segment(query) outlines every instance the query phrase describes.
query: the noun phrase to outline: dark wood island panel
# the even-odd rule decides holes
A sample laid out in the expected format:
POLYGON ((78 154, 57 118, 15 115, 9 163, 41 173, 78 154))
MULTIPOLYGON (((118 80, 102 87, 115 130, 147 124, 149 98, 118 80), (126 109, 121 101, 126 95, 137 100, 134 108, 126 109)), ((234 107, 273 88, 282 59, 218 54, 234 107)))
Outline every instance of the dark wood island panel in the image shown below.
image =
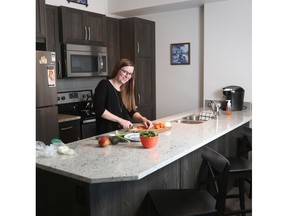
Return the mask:
POLYGON ((117 216, 140 215, 147 215, 147 204, 144 200, 146 195, 149 190, 159 188, 180 188, 180 161, 178 160, 151 174, 142 179, 135 181, 112 182, 106 183, 98 183, 92 184, 84 182, 37 168, 36 172, 37 184, 36 192, 37 214, 39 216, 61 216, 80 216, 90 216, 113 215, 117 216))

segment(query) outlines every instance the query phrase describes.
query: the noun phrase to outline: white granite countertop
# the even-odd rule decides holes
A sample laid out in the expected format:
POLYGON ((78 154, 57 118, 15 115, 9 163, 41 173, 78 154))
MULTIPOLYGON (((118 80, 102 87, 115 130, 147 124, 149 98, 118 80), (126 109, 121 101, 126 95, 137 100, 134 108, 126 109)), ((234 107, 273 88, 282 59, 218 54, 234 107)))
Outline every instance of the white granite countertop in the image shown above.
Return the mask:
POLYGON ((58 115, 58 123, 60 123, 64 122, 77 120, 81 119, 81 117, 76 115, 59 114, 58 115))
MULTIPOLYGON (((147 149, 143 148, 140 142, 120 143, 116 145, 110 145, 104 148, 98 147, 98 141, 93 137, 66 144, 71 148, 75 150, 76 156, 59 155, 52 158, 36 157, 36 167, 76 179, 90 183, 97 183, 123 181, 138 180, 148 175, 186 155, 223 135, 252 120, 252 111, 247 109, 242 111, 234 111, 231 116, 227 116, 224 111, 220 111, 221 115, 216 119, 212 119, 200 124, 190 124, 172 123, 172 128, 159 134, 159 140, 157 146, 151 149, 147 149)), ((201 112, 203 108, 197 109, 160 119, 154 122, 162 122, 171 121, 182 117, 201 112)))

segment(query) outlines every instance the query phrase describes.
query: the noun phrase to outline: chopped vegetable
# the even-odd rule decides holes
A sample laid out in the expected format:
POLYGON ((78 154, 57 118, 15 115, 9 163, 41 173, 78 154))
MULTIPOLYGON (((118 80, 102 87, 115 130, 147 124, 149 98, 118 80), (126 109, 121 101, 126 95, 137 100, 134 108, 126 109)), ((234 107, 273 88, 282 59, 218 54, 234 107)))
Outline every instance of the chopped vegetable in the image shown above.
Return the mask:
POLYGON ((164 125, 166 127, 171 127, 172 126, 170 122, 165 122, 164 125))
POLYGON ((164 123, 160 123, 162 122, 159 123, 155 123, 154 125, 155 129, 165 128, 165 127, 164 123))
POLYGON ((122 138, 126 135, 132 133, 134 133, 134 131, 130 132, 132 131, 125 131, 127 132, 118 133, 117 135, 118 137, 122 137, 122 138))
POLYGON ((143 130, 148 129, 146 127, 141 125, 142 126, 138 126, 137 129, 139 130, 143 130))
POLYGON ((153 131, 146 130, 141 132, 140 131, 140 136, 145 137, 153 137, 158 136, 158 133, 157 133, 153 131))

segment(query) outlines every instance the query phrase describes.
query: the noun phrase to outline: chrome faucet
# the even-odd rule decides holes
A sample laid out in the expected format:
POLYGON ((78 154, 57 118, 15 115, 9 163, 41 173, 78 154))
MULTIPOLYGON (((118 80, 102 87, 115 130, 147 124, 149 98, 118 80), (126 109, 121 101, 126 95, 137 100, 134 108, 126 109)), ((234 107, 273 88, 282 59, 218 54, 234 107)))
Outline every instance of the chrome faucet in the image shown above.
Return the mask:
POLYGON ((209 101, 208 106, 209 107, 210 107, 213 112, 215 118, 220 115, 220 110, 221 104, 218 102, 213 101, 209 101))

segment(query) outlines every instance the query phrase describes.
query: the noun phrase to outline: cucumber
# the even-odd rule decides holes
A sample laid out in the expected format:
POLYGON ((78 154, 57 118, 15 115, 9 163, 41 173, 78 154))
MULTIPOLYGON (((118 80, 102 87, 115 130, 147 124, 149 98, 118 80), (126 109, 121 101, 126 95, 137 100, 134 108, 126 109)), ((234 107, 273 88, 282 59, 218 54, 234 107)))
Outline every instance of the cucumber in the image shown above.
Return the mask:
POLYGON ((119 143, 120 142, 120 138, 117 136, 110 136, 109 139, 112 145, 115 145, 119 143))

